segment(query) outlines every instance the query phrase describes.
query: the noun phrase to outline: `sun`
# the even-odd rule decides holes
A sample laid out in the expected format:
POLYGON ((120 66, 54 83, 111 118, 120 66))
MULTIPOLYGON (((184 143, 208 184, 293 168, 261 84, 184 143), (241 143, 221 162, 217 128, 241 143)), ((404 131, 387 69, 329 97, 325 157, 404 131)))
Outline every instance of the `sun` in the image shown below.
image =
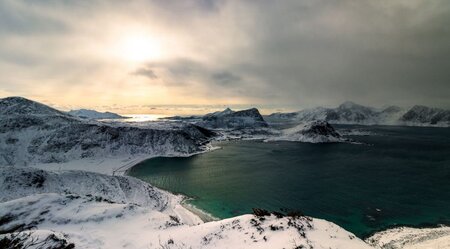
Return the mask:
POLYGON ((148 35, 144 35, 129 35, 124 37, 120 45, 120 53, 123 58, 131 61, 140 62, 150 60, 160 59, 163 55, 163 47, 161 42, 157 39, 148 35))

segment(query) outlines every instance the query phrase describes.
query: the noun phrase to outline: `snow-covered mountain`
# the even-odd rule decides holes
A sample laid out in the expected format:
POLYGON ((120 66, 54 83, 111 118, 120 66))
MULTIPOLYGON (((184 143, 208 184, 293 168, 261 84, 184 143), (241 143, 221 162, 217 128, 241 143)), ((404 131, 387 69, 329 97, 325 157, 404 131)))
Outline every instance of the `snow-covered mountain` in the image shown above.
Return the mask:
POLYGON ((99 112, 94 110, 84 109, 79 109, 77 110, 72 110, 68 112, 68 114, 82 118, 89 119, 123 119, 128 118, 118 114, 110 112, 99 112))
POLYGON ((205 128, 216 129, 241 129, 252 128, 250 129, 258 128, 269 127, 268 126, 264 119, 256 108, 238 111, 234 111, 228 108, 223 111, 207 114, 203 116, 201 121, 196 124, 205 128))
POLYGON ((0 99, 0 115, 58 115, 65 116, 65 113, 62 112, 43 104, 21 97, 8 97, 6 98, 0 99))
POLYGON ((84 158, 102 157, 122 155, 126 156, 135 155, 145 155, 149 156, 164 155, 186 155, 202 151, 204 146, 214 134, 207 130, 190 124, 179 125, 174 127, 158 125, 154 128, 150 126, 144 127, 122 126, 103 123, 80 119, 33 101, 22 98, 12 97, 0 99, 0 165, 24 165, 38 163, 59 163, 84 158))
POLYGON ((276 136, 269 137, 266 141, 278 141, 282 140, 287 141, 293 141, 315 143, 322 143, 343 142, 348 141, 340 135, 328 122, 324 121, 313 121, 311 122, 306 122, 298 125, 292 128, 282 130, 280 135, 276 136))
POLYGON ((282 113, 277 113, 269 115, 265 118, 270 122, 309 122, 317 120, 322 120, 326 121, 330 123, 345 124, 376 124, 379 116, 379 112, 373 108, 367 107, 350 102, 346 102, 335 108, 330 108, 318 107, 310 109, 306 109, 298 112, 284 114, 282 113))
POLYGON ((437 108, 432 108, 424 106, 420 106, 416 105, 403 115, 400 120, 405 123, 409 125, 419 124, 429 126, 427 125, 444 126, 450 126, 450 110, 445 110, 437 108))
MULTIPOLYGON (((317 143, 342 142, 348 141, 337 133, 331 125, 322 118, 326 116, 326 110, 323 108, 319 108, 310 113, 302 112, 302 122, 294 127, 289 128, 279 127, 270 127, 256 108, 239 111, 234 111, 228 108, 223 111, 216 112, 207 114, 203 116, 177 117, 173 117, 169 119, 192 123, 216 131, 221 135, 220 140, 237 139, 253 139, 269 141, 281 141, 279 140, 300 142, 317 143)), ((298 113, 289 113, 285 114, 279 113, 271 115, 283 120, 289 120, 298 116, 298 113)))
POLYGON ((398 125, 421 126, 450 126, 450 111, 440 109, 421 106, 415 106, 408 111, 396 106, 392 106, 382 109, 377 109, 356 104, 352 102, 346 102, 335 108, 330 108, 318 107, 290 113, 276 113, 266 116, 265 119, 270 123, 294 123, 309 122, 317 120, 323 120, 333 124, 349 124, 372 125, 398 125))

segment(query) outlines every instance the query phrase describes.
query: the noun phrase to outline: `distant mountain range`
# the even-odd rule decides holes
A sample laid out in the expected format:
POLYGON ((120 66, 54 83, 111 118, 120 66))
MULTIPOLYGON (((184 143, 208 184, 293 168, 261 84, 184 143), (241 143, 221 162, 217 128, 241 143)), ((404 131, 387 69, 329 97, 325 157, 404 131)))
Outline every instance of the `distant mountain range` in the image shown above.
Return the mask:
POLYGON ((403 109, 394 105, 383 109, 378 109, 371 107, 364 106, 348 101, 335 108, 329 108, 319 107, 288 113, 274 113, 263 117, 268 123, 297 123, 321 120, 326 121, 332 124, 349 124, 372 125, 396 125, 419 126, 427 126, 450 127, 450 110, 420 106, 417 105, 409 109, 403 109))

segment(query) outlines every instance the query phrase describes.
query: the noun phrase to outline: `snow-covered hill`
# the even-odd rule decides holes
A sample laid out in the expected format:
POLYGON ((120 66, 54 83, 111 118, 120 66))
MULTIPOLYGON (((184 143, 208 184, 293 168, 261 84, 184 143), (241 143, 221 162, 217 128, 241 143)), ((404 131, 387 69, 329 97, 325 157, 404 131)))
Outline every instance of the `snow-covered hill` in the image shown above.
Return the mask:
POLYGON ((118 114, 110 112, 99 112, 94 110, 84 109, 79 109, 77 110, 72 110, 68 112, 68 114, 82 118, 91 119, 123 119, 128 118, 118 114))
POLYGON ((400 120, 405 123, 409 125, 413 125, 418 124, 426 126, 432 126, 430 125, 439 126, 443 126, 447 127, 450 126, 450 110, 445 110, 436 108, 432 108, 424 106, 418 106, 416 105, 403 115, 400 120))
POLYGON ((439 226, 441 227, 427 228, 422 228, 400 227, 390 229, 376 233, 365 240, 369 244, 378 249, 446 249, 450 248, 450 226, 439 226))
POLYGON ((0 115, 59 115, 64 116, 66 115, 62 112, 43 104, 21 97, 8 97, 6 98, 0 99, 0 115))
POLYGON ((280 135, 276 136, 269 137, 266 141, 278 141, 282 140, 287 141, 293 141, 315 143, 323 143, 344 142, 348 140, 344 138, 329 124, 325 121, 313 121, 300 124, 292 128, 287 129, 283 130, 280 135))
POLYGON ((450 111, 440 109, 421 106, 415 106, 408 111, 396 106, 392 106, 382 109, 377 109, 356 104, 352 102, 346 102, 335 108, 330 108, 318 107, 291 113, 276 113, 266 116, 265 119, 270 123, 294 123, 309 122, 317 120, 323 120, 333 124, 348 124, 371 125, 398 125, 421 126, 450 126, 450 111))
POLYGON ((0 202, 3 202, 35 194, 49 193, 87 195, 93 195, 97 197, 117 203, 131 203, 154 208, 160 210, 164 209, 170 201, 166 192, 160 190, 133 177, 121 176, 112 176, 96 173, 80 171, 60 171, 54 172, 36 169, 31 167, 0 167, 0 184, 3 190, 0 196, 0 202))
POLYGON ((257 210, 256 215, 244 215, 229 219, 204 223, 179 205, 181 199, 169 193, 157 189, 144 182, 127 177, 107 176, 99 174, 73 171, 54 173, 28 168, 20 169, 13 167, 4 167, 0 173, 1 190, 0 195, 0 241, 13 237, 46 244, 60 243, 66 246, 72 245, 76 248, 287 248, 370 248, 367 244, 333 223, 300 215, 287 216, 280 214, 271 214, 263 210, 257 210))
POLYGON ((128 157, 132 155, 144 155, 148 157, 160 155, 187 155, 205 150, 204 146, 214 134, 202 128, 188 124, 173 126, 160 124, 155 128, 150 126, 140 127, 116 125, 83 120, 30 100, 12 97, 0 99, 0 104, 2 108, 0 112, 0 165, 23 165, 45 163, 60 163, 83 158, 102 158, 114 155, 128 157))
POLYGON ((238 111, 233 111, 228 108, 223 111, 207 114, 203 116, 201 121, 196 124, 205 128, 216 129, 247 129, 245 128, 255 129, 269 126, 267 124, 259 112, 258 109, 254 108, 238 111))

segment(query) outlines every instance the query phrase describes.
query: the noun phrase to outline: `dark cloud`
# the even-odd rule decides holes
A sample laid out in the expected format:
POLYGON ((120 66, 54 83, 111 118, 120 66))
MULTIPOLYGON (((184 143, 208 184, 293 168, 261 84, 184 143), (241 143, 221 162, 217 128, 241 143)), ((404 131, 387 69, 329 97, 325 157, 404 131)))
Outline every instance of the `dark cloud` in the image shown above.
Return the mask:
POLYGON ((353 99, 364 104, 379 105, 386 103, 409 105, 417 103, 450 107, 450 72, 446 69, 450 63, 450 26, 444 23, 450 23, 450 2, 446 1, 323 1, 292 1, 286 2, 272 1, 252 4, 248 14, 252 16, 253 23, 243 29, 252 34, 252 45, 246 53, 240 70, 259 78, 258 84, 267 84, 267 90, 277 92, 281 99, 276 100, 305 106, 312 105, 335 105, 348 99, 353 99))
POLYGON ((279 103, 285 105, 303 107, 321 105, 336 105, 346 100, 353 100, 359 103, 378 106, 388 104, 405 105, 422 104, 441 107, 450 107, 450 21, 450 2, 446 0, 383 0, 377 1, 343 0, 283 0, 279 1, 261 0, 207 0, 155 1, 139 0, 125 4, 121 1, 58 1, 54 0, 18 1, 6 0, 0 2, 0 63, 20 64, 24 67, 13 71, 6 67, 0 68, 3 83, 23 75, 19 83, 14 83, 2 88, 12 92, 20 85, 29 90, 35 82, 25 83, 34 78, 42 85, 48 79, 65 79, 70 74, 73 82, 88 82, 95 72, 109 71, 109 64, 96 61, 95 67, 88 65, 91 60, 70 53, 79 43, 56 43, 53 38, 62 38, 69 32, 81 42, 91 39, 90 35, 100 33, 105 28, 101 25, 95 26, 98 17, 105 24, 138 23, 161 36, 173 37, 173 44, 181 44, 182 49, 174 56, 147 63, 131 74, 160 80, 181 92, 190 92, 194 86, 197 97, 213 102, 218 98, 238 98, 259 103, 279 103), (80 28, 80 21, 85 25, 80 28), (21 46, 15 44, 20 41, 21 46))
POLYGON ((240 81, 241 81, 241 77, 238 76, 230 72, 227 72, 226 71, 222 72, 215 73, 212 75, 212 79, 222 85, 229 85, 237 83, 240 81))
POLYGON ((158 77, 152 69, 148 68, 140 68, 135 71, 131 73, 134 75, 137 75, 146 77, 150 79, 157 79, 158 77))
POLYGON ((66 24, 50 16, 46 16, 44 13, 40 13, 38 10, 34 9, 32 5, 24 5, 10 1, 0 1, 0 35, 11 34, 29 35, 38 34, 47 34, 47 35, 67 32, 69 28, 66 24))

